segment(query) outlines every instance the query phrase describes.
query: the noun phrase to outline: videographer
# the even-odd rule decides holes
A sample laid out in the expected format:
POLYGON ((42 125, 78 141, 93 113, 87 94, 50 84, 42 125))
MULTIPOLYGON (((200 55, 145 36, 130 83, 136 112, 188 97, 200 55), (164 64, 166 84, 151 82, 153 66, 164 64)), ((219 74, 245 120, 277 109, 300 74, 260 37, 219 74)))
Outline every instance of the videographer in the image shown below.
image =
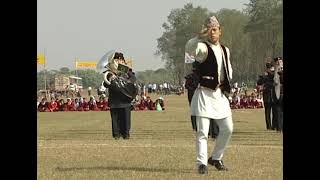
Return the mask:
POLYGON ((259 85, 263 85, 263 99, 265 111, 265 116, 266 126, 267 130, 272 130, 279 129, 278 122, 278 114, 279 114, 275 96, 275 92, 274 73, 274 67, 270 59, 266 62, 266 70, 264 75, 260 76, 259 75, 259 79, 257 83, 259 85), (272 113, 272 122, 271 119, 271 111, 272 113))

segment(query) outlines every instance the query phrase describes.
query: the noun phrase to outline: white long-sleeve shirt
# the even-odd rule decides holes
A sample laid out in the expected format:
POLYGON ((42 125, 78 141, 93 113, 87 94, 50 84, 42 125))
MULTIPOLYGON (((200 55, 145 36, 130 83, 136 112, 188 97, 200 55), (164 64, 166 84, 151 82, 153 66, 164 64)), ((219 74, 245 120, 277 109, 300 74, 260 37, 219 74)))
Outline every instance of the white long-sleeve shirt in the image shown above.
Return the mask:
MULTIPOLYGON (((230 104, 228 99, 222 92, 220 88, 213 90, 209 88, 203 87, 198 87, 195 92, 192 99, 190 109, 191 107, 191 115, 205 117, 215 119, 220 119, 225 118, 231 115, 231 111, 230 104)), ((215 45, 209 42, 207 42, 213 51, 217 61, 218 69, 218 78, 219 82, 223 81, 224 77, 223 68, 225 65, 223 58, 225 58, 220 44, 215 45)), ((195 49, 185 49, 189 51, 188 53, 195 57, 195 60, 201 63, 207 58, 208 54, 208 50, 206 45, 201 42, 197 42, 195 49)), ((232 69, 230 61, 230 50, 226 47, 228 58, 229 74, 230 80, 232 77, 232 69)))

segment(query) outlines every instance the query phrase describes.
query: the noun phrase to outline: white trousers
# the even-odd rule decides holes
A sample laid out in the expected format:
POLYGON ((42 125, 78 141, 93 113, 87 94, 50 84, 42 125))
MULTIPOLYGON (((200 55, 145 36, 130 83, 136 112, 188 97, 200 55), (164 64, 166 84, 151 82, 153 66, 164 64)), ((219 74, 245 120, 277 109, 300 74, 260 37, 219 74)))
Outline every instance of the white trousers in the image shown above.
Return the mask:
MULTIPOLYGON (((223 156, 224 151, 231 137, 233 130, 233 125, 232 116, 229 116, 229 117, 221 119, 214 119, 217 124, 219 128, 219 132, 214 149, 212 153, 212 159, 215 160, 221 160, 223 156)), ((207 155, 207 144, 209 127, 210 123, 210 119, 205 117, 201 117, 197 116, 196 118, 197 128, 196 146, 197 160, 197 164, 198 166, 202 164, 207 165, 208 158, 207 155)))

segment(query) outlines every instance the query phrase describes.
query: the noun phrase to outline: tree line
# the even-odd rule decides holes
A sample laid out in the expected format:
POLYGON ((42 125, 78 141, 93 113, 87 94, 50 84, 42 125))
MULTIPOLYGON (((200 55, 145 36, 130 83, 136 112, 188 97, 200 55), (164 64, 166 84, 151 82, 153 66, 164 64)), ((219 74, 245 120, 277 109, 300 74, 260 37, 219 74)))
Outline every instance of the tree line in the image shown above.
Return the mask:
POLYGON ((191 66, 184 63, 184 48, 187 41, 197 35, 205 19, 210 16, 215 15, 218 19, 220 23, 222 31, 221 43, 228 47, 231 52, 231 60, 233 67, 234 73, 233 81, 242 82, 249 84, 254 84, 259 75, 263 73, 266 57, 272 57, 283 56, 283 7, 282 0, 250 0, 243 11, 231 9, 222 9, 216 12, 212 12, 205 8, 199 6, 195 8, 190 2, 182 8, 173 9, 167 17, 167 22, 164 22, 162 26, 164 33, 157 40, 157 50, 155 54, 160 56, 165 63, 166 69, 169 71, 174 72, 173 77, 175 81, 182 83, 186 72, 190 71, 191 66))

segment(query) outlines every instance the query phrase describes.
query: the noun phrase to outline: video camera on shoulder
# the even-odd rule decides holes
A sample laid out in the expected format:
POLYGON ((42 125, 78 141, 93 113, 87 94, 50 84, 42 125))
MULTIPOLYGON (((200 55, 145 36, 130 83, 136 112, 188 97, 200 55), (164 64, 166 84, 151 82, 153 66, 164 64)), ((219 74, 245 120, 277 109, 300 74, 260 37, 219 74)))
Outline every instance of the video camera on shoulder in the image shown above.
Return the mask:
POLYGON ((127 66, 119 63, 118 66, 117 70, 120 72, 124 73, 128 73, 130 68, 127 66))

